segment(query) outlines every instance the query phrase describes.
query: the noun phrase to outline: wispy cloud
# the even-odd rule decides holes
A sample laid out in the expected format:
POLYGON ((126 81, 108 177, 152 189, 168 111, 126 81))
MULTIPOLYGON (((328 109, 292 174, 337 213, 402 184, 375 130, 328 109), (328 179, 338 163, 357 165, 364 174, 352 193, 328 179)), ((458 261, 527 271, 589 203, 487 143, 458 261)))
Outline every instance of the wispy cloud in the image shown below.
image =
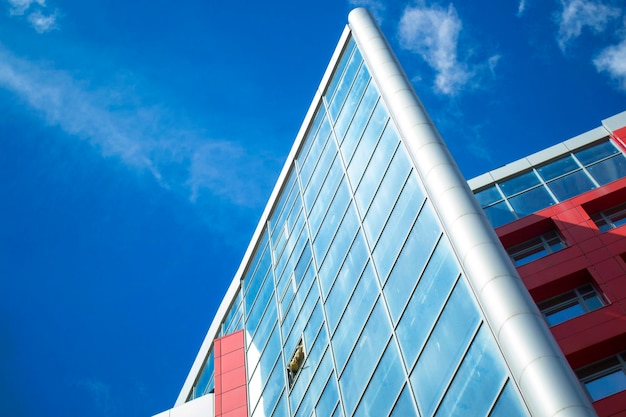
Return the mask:
POLYGON ((25 16, 27 20, 35 31, 39 33, 45 33, 58 28, 57 21, 59 14, 58 10, 50 10, 46 3, 46 0, 7 0, 10 15, 15 16, 25 16))
MULTIPOLYGON (((498 55, 487 58, 484 63, 471 63, 459 55, 459 39, 463 26, 456 10, 451 3, 446 9, 437 5, 429 6, 422 3, 414 6, 409 6, 404 9, 400 22, 398 31, 400 44, 402 48, 417 54, 435 71, 435 90, 442 94, 450 96, 456 95, 463 89, 470 86, 472 78, 480 78, 485 70, 493 72, 499 59, 498 55)), ((464 49, 473 51, 474 47, 464 49)))
POLYGON ((32 27, 39 33, 44 33, 52 30, 57 28, 56 24, 58 13, 55 11, 50 14, 46 15, 39 10, 38 10, 28 15, 28 20, 32 27))
POLYGON ((38 5, 44 7, 45 5, 45 0, 7 0, 9 7, 9 13, 13 15, 23 15, 26 11, 28 9, 33 5, 38 5))
MULTIPOLYGON (((14 56, 0 45, 0 88, 10 91, 19 98, 28 110, 36 113, 51 126, 56 126, 73 138, 87 141, 100 150, 103 156, 119 159, 128 166, 151 173, 163 187, 183 192, 192 201, 212 196, 240 207, 254 207, 260 205, 267 196, 259 192, 258 177, 250 174, 264 171, 269 179, 277 164, 274 157, 243 148, 238 142, 211 138, 201 128, 174 126, 169 120, 172 116, 165 110, 155 105, 136 103, 128 106, 120 105, 120 97, 133 94, 124 90, 124 86, 110 87, 105 90, 90 89, 88 82, 74 79, 66 72, 40 66, 14 56)), ((127 97, 128 102, 134 100, 141 102, 141 98, 127 97)))
POLYGON ((517 16, 520 17, 523 15, 526 9, 526 0, 520 0, 518 7, 517 16))
POLYGON ((571 42, 580 36, 584 28, 589 28, 592 32, 597 33, 604 31, 611 20, 620 16, 622 11, 619 8, 606 5, 602 3, 591 0, 561 0, 562 9, 554 16, 559 27, 558 31, 557 40, 559 46, 564 53, 571 42))
POLYGON ((620 43, 607 47, 599 53, 593 61, 593 63, 598 71, 607 73, 617 84, 618 88, 619 89, 626 92, 626 36, 620 43))

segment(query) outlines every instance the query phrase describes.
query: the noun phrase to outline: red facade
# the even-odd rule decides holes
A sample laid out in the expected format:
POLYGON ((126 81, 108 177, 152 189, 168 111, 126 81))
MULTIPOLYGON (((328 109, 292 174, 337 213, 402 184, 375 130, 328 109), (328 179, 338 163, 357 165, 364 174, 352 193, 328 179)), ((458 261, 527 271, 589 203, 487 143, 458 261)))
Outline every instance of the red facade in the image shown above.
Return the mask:
MULTIPOLYGON (((496 229, 506 249, 551 230, 557 231, 566 243, 566 248, 517 268, 524 283, 537 303, 547 300, 587 284, 593 285, 607 304, 602 307, 552 326, 551 330, 573 369, 577 370, 595 362, 626 351, 626 225, 602 232, 589 216, 626 201, 626 177, 607 185, 545 209, 496 229)), ((626 390, 594 402, 594 406, 601 417, 616 416, 626 417, 626 390)), ((626 139, 626 128, 621 135, 626 139)))
POLYGON ((244 333, 242 330, 214 340, 215 370, 215 417, 248 417, 246 378, 245 362, 244 333))

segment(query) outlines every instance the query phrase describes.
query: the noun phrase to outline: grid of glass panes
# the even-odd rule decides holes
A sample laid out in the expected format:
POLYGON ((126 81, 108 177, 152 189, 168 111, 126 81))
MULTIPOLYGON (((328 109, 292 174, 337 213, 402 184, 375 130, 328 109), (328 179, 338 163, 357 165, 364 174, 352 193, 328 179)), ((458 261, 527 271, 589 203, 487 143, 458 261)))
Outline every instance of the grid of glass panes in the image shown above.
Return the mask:
MULTIPOLYGON (((242 319, 245 332, 250 413, 253 417, 274 415, 278 416, 411 415, 419 411, 423 416, 456 414, 503 416, 527 415, 494 341, 481 316, 429 201, 426 197, 354 41, 349 41, 271 214, 252 255, 233 305, 225 317, 220 335, 241 327, 242 319), (304 362, 289 385, 286 363, 300 343, 304 348, 304 362)), ((197 380, 192 398, 212 391, 213 382, 213 354, 209 353, 197 380)))
POLYGON ((619 227, 626 224, 626 203, 622 203, 615 206, 609 208, 600 212, 591 215, 591 218, 595 223, 601 232, 605 232, 611 229, 619 227))
POLYGON ((626 390, 626 352, 608 358, 578 370, 577 374, 593 401, 596 401, 622 391, 626 390))
POLYGON ((599 308, 605 305, 603 298, 598 293, 592 284, 588 284, 580 287, 539 303, 538 306, 550 326, 553 326, 599 308))
POLYGON ((516 267, 519 267, 558 251, 566 247, 565 243, 561 236, 554 230, 539 235, 538 236, 506 249, 516 267))
POLYGON ((483 208, 493 226, 497 227, 562 201, 626 176, 626 157, 610 140, 605 139, 586 148, 569 154, 475 192, 476 197, 483 208))

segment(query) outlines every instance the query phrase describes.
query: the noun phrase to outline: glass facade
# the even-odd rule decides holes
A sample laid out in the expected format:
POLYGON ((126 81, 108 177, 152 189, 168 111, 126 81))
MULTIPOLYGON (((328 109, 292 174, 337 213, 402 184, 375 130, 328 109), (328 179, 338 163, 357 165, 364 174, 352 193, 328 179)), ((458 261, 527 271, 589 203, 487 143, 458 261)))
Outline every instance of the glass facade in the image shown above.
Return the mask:
POLYGON ((606 184, 620 178, 626 177, 626 156, 607 138, 592 145, 526 171, 477 191, 475 195, 493 226, 497 227, 606 184))
MULTIPOLYGON (((529 415, 440 224, 435 208, 427 197, 394 124, 354 40, 349 40, 321 99, 243 275, 236 300, 225 317, 223 328, 229 331, 243 328, 245 333, 250 416, 368 416, 529 415), (296 373, 288 371, 289 362, 302 346, 305 358, 296 373)), ((209 392, 207 381, 211 380, 212 364, 210 356, 196 381, 196 395, 209 392)))

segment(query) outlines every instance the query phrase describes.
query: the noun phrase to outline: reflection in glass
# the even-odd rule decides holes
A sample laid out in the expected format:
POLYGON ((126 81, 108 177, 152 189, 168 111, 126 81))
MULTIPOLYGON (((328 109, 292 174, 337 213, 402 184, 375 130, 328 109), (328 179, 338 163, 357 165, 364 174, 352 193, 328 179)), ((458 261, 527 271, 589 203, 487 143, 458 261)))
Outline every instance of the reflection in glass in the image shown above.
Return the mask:
POLYGON ((460 279, 457 284, 440 317, 430 337, 411 374, 411 381, 422 415, 432 415, 439 398, 443 396, 446 387, 449 383, 457 366, 461 361, 463 353, 469 344, 478 324, 480 319, 476 306, 464 280, 460 279))
POLYGON ((520 217, 528 215, 547 207, 556 203, 543 186, 535 188, 509 199, 510 204, 520 217))
POLYGON ((451 416, 485 416, 498 394, 503 383, 507 376, 507 372, 497 349, 493 338, 486 327, 482 326, 479 331, 454 378, 454 379, 437 411, 436 416, 446 417, 451 416))

